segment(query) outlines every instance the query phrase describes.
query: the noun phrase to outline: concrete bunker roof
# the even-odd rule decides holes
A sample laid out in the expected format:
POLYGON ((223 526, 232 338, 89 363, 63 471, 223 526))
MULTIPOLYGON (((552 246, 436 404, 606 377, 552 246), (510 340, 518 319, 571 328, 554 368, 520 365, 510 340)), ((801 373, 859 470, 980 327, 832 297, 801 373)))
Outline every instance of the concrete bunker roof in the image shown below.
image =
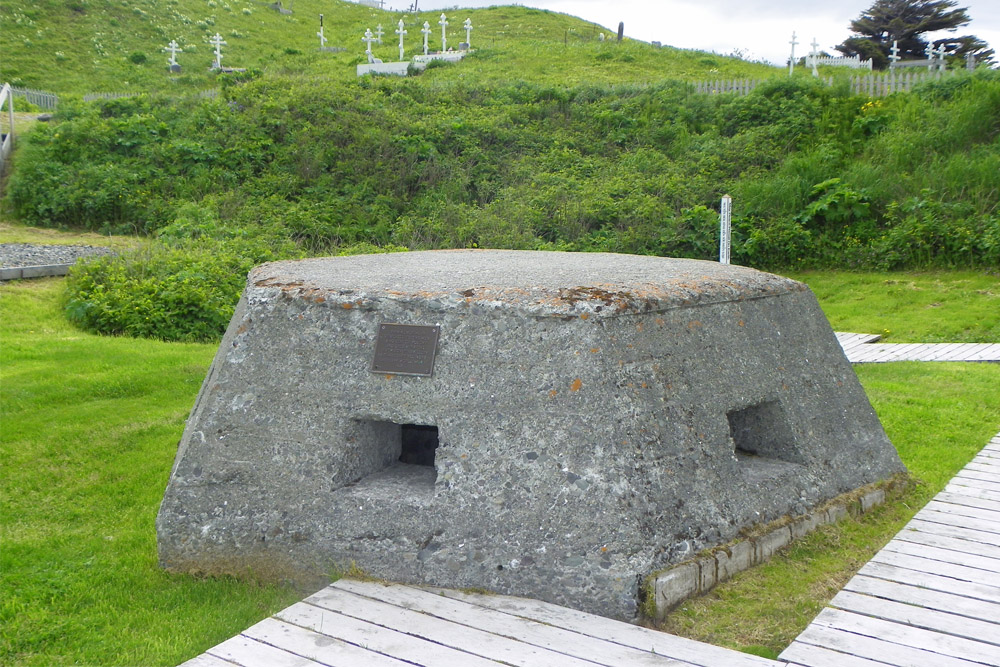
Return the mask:
POLYGON ((503 250, 438 250, 273 262, 256 268, 249 275, 250 290, 280 290, 289 296, 350 308, 376 308, 379 301, 424 301, 437 309, 475 305, 526 311, 541 317, 589 314, 605 317, 768 297, 807 289, 804 285, 793 280, 747 268, 708 261, 606 253, 579 253, 503 250))

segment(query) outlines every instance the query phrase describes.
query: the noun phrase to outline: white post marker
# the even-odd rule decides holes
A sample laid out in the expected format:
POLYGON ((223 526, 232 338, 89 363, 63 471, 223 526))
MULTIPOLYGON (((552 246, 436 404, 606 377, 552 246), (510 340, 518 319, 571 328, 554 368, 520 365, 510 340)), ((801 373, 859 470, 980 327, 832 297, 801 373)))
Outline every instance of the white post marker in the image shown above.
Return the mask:
POLYGON ((172 67, 178 65, 176 59, 176 55, 181 49, 176 40, 172 40, 165 49, 170 51, 170 58, 167 64, 172 67))
POLYGON ((792 38, 790 42, 791 46, 791 53, 789 61, 789 75, 791 76, 794 70, 795 55, 795 47, 798 43, 796 40, 796 34, 793 30, 792 38))
POLYGON ((404 37, 407 33, 407 30, 404 29, 404 22, 401 18, 398 23, 398 28, 395 32, 399 35, 399 60, 403 62, 404 56, 404 37))
POLYGON ((383 27, 379 24, 378 24, 375 32, 375 36, 379 45, 382 45, 382 37, 384 33, 383 27))
POLYGON ((943 72, 946 68, 946 63, 945 58, 947 51, 942 43, 936 53, 938 60, 938 70, 943 72))
POLYGON ((812 52, 810 54, 810 59, 812 70, 812 74, 815 78, 819 76, 817 66, 817 62, 819 57, 818 46, 815 36, 811 44, 812 48, 812 52))
POLYGON ((928 71, 933 71, 935 67, 934 59, 935 57, 935 52, 933 46, 929 43, 925 48, 925 54, 928 64, 928 71))
POLYGON ((323 18, 323 14, 320 14, 320 29, 317 35, 320 39, 320 49, 324 48, 327 41, 328 41, 324 34, 323 18))
POLYGON ((221 48, 222 45, 227 45, 227 43, 218 32, 209 40, 210 44, 214 46, 215 50, 215 57, 216 59, 214 64, 216 69, 221 69, 221 61, 222 57, 221 48))
POLYGON ((893 46, 891 50, 891 54, 889 55, 890 65, 890 69, 901 59, 899 55, 898 43, 897 39, 893 41, 893 46))
POLYGON ((467 18, 464 23, 464 28, 466 31, 466 40, 467 48, 471 50, 471 32, 473 29, 472 25, 471 18, 467 18))
POLYGON ((720 213, 720 248, 719 261, 723 264, 730 264, 731 234, 731 219, 732 199, 730 195, 726 194, 721 198, 720 213))
POLYGON ((370 28, 366 29, 365 33, 362 39, 366 44, 366 54, 368 58, 370 64, 373 60, 373 56, 372 52, 371 47, 372 42, 377 41, 370 28))
POLYGON ((447 50, 446 41, 446 29, 449 24, 444 13, 441 13, 440 19, 438 23, 441 27, 442 37, 442 46, 441 51, 444 52, 447 50))
POLYGON ((423 52, 425 56, 428 55, 429 49, 428 39, 432 31, 429 22, 425 21, 421 30, 421 32, 423 35, 423 52))

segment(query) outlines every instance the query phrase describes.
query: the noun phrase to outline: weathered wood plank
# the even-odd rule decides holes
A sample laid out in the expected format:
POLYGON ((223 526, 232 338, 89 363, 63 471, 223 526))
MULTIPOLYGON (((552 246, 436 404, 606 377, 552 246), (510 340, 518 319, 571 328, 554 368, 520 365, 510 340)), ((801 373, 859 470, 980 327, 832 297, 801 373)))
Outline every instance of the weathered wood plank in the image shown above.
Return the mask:
POLYGON ((938 502, 949 503, 1000 512, 1000 501, 997 501, 981 497, 974 492, 969 492, 966 487, 957 492, 953 492, 946 489, 937 495, 934 499, 938 502))
POLYGON ((826 608, 816 618, 813 624, 833 628, 868 637, 890 639, 892 643, 923 650, 958 659, 990 665, 1000 665, 1000 647, 971 640, 912 627, 898 623, 833 609, 826 608))
POLYGON ((961 616, 915 605, 875 597, 850 591, 840 591, 831 602, 831 606, 842 610, 947 635, 988 643, 1000 647, 1000 627, 991 622, 961 616))
MULTIPOLYGON (((904 541, 914 544, 940 548, 973 555, 996 559, 1000 559, 1000 547, 976 541, 941 535, 934 533, 903 529, 893 541, 904 541)), ((997 565, 1000 566, 1000 560, 996 560, 997 565)))
POLYGON ((357 665, 368 667, 403 667, 410 664, 348 643, 325 634, 304 628, 273 618, 268 618, 243 632, 243 636, 262 642, 283 650, 297 654, 331 667, 353 667, 357 665))
POLYGON ((704 667, 723 665, 734 667, 774 667, 773 661, 758 657, 651 630, 619 621, 600 617, 540 601, 499 595, 476 595, 450 589, 428 588, 442 595, 518 616, 522 616, 586 635, 670 657, 704 667))
POLYGON ((241 635, 238 635, 209 650, 208 654, 242 667, 324 667, 320 663, 270 646, 241 635))
POLYGON ((886 663, 869 659, 798 641, 795 641, 781 653, 780 659, 792 665, 808 667, 884 667, 886 663))
POLYGON ((975 480, 991 484, 1000 488, 1000 474, 989 471, 976 470, 967 465, 967 466, 958 472, 955 477, 965 479, 975 480))
MULTIPOLYGON (((803 631, 792 645, 803 643, 826 648, 830 650, 877 661, 884 664, 912 667, 971 667, 977 663, 961 658, 942 654, 935 651, 916 648, 898 642, 895 634, 888 634, 883 637, 873 637, 819 624, 814 622, 803 631)), ((781 653, 778 659, 784 659, 785 653, 781 653)))
POLYGON ((958 483, 958 480, 954 480, 945 486, 945 491, 956 494, 995 502, 1000 502, 1000 494, 995 491, 973 487, 958 483))
POLYGON ((868 563, 859 570, 859 574, 892 582, 920 587, 935 591, 951 593, 978 600, 996 604, 1000 604, 1000 582, 987 583, 962 581, 936 573, 932 573, 917 569, 877 561, 873 561, 868 563))
POLYGON ((994 575, 1000 580, 1000 560, 949 549, 897 540, 893 540, 882 550, 932 559, 946 565, 957 565, 966 568, 975 568, 994 575))
POLYGON ((961 514, 944 511, 939 511, 932 509, 924 509, 917 513, 916 518, 930 522, 956 526, 987 533, 1000 533, 1000 529, 995 522, 985 519, 965 516, 961 514))
POLYGON ((191 659, 181 664, 179 667, 234 667, 234 663, 226 661, 206 653, 191 659))
POLYGON ((388 603, 356 595, 334 585, 324 589, 306 599, 306 603, 359 620, 402 632, 423 639, 428 643, 438 644, 492 661, 525 667, 541 664, 549 664, 570 667, 582 667, 587 664, 585 660, 549 650, 492 633, 491 631, 434 617, 420 610, 408 609, 388 603))
POLYGON ((997 574, 985 570, 946 563, 936 560, 900 553, 883 549, 873 557, 872 561, 912 569, 931 574, 937 574, 958 580, 990 586, 995 585, 997 581, 997 574))
POLYGON ((974 530, 940 523, 927 522, 920 519, 915 518, 907 525, 921 532, 967 540, 973 542, 995 546, 1000 546, 1000 534, 974 530))
POLYGON ((974 470, 993 474, 995 479, 1000 479, 1000 459, 994 459, 987 457, 977 457, 965 466, 965 470, 974 470))
MULTIPOLYGON (((640 665, 681 665, 679 661, 668 660, 667 656, 656 655, 629 647, 614 644, 550 625, 481 607, 415 588, 396 584, 384 585, 348 580, 336 582, 333 587, 376 601, 404 607, 428 615, 474 628, 530 646, 552 651, 561 658, 563 654, 605 665, 631 664, 640 665)), ((550 658, 532 656, 528 664, 555 664, 550 658)), ((322 593, 306 600, 325 607, 326 600, 322 593)))
POLYGON ((496 662, 415 636, 376 624, 363 621, 305 603, 298 603, 276 614, 279 619, 391 657, 421 665, 431 664, 437 667, 463 667, 467 665, 478 667, 496 667, 496 662))
MULTIPOLYGON (((852 578, 845 587, 845 591, 881 598, 901 603, 923 607, 1000 625, 1000 603, 986 602, 950 592, 935 590, 859 574, 852 578)), ((994 630, 1000 634, 1000 626, 994 630)))
POLYGON ((972 518, 980 519, 991 524, 996 525, 1000 520, 1000 512, 979 508, 975 508, 964 506, 961 507, 932 500, 925 507, 927 510, 940 512, 972 518))
POLYGON ((975 473, 966 473, 960 471, 957 475, 950 480, 950 484, 954 484, 981 489, 996 493, 1000 490, 1000 483, 994 480, 978 478, 975 473))

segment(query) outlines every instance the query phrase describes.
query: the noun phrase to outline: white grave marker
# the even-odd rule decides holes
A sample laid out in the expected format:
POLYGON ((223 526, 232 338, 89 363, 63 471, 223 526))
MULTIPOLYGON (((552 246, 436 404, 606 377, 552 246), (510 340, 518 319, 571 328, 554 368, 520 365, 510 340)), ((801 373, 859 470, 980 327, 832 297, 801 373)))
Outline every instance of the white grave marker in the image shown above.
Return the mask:
POLYGON ((211 45, 215 47, 215 59, 214 68, 221 69, 221 61, 222 57, 221 48, 222 45, 227 45, 227 42, 223 39, 219 33, 216 33, 209 41, 211 45))
POLYGON ((467 18, 463 25, 466 32, 466 40, 467 49, 471 49, 471 32, 473 29, 472 25, 471 18, 467 18))
POLYGON ((812 68, 812 74, 815 78, 819 76, 817 66, 819 56, 818 47, 818 43, 814 36, 814 38, 811 44, 812 48, 810 55, 810 60, 812 68))
POLYGON ((375 32, 375 36, 379 45, 382 45, 382 37, 384 33, 383 27, 379 24, 378 24, 375 32))
POLYGON ((890 62, 891 60, 890 67, 896 64, 900 59, 898 45, 898 41, 894 39, 889 58, 890 62))
POLYGON ((323 14, 320 14, 320 29, 317 35, 320 39, 320 49, 322 50, 325 46, 326 42, 328 41, 324 34, 323 18, 323 14))
POLYGON ((938 70, 943 72, 946 68, 946 63, 945 58, 947 51, 942 43, 936 53, 938 60, 938 70))
POLYGON ((177 40, 173 40, 167 45, 166 50, 170 50, 170 58, 168 64, 171 68, 179 66, 176 60, 176 54, 182 49, 176 41, 177 40))
POLYGON ((449 24, 444 13, 441 13, 440 19, 438 23, 441 27, 442 37, 442 43, 441 52, 447 52, 446 39, 446 29, 449 24))
POLYGON ((429 50, 429 46, 428 42, 429 36, 432 31, 429 22, 425 21, 422 28, 421 32, 423 35, 423 52, 425 56, 428 55, 429 50))
POLYGON ((792 38, 790 42, 791 46, 791 54, 789 60, 789 75, 791 76, 793 72, 794 68, 795 58, 795 47, 798 43, 796 40, 796 34, 793 30, 792 38))
POLYGON ((395 32, 399 35, 399 60, 403 62, 404 56, 404 37, 408 31, 404 29, 404 22, 401 18, 398 23, 398 28, 395 32))
POLYGON ((366 44, 366 53, 369 63, 374 62, 373 56, 371 48, 371 44, 377 40, 373 35, 371 29, 366 29, 365 33, 362 39, 366 44))
POLYGON ((725 264, 730 264, 731 234, 731 219, 732 197, 727 194, 722 197, 720 209, 720 263, 725 264))

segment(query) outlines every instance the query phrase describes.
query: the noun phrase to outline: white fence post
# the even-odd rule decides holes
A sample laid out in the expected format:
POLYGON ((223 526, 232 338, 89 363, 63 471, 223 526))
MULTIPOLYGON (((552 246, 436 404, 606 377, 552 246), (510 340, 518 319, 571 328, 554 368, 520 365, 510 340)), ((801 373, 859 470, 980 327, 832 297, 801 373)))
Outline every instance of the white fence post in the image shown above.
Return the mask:
POLYGON ((721 198, 720 213, 720 248, 719 261, 723 264, 730 264, 731 238, 731 215, 732 199, 730 195, 726 194, 721 198))

